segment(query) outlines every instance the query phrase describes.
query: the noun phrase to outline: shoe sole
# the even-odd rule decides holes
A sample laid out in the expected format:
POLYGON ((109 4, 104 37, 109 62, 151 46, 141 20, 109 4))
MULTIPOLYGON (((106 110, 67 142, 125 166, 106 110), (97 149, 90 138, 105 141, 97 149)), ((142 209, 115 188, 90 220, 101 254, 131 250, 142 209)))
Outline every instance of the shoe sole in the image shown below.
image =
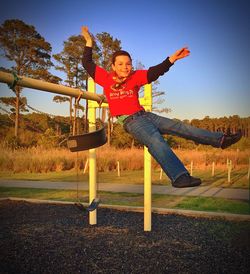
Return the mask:
POLYGON ((191 184, 185 185, 175 185, 173 182, 172 186, 176 188, 183 188, 194 187, 198 186, 203 182, 200 181, 198 181, 191 184))
POLYGON ((235 138, 237 139, 232 140, 232 143, 224 146, 222 144, 221 148, 224 149, 225 149, 236 143, 242 138, 242 134, 238 134, 240 135, 235 138))

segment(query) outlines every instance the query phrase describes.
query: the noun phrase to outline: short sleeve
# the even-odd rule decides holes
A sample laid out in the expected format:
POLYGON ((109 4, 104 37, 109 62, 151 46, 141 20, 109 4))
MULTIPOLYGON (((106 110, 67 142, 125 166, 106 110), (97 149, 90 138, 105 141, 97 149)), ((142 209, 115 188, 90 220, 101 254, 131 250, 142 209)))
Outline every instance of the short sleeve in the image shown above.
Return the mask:
POLYGON ((136 71, 134 76, 136 80, 136 84, 139 86, 142 86, 148 83, 147 74, 148 71, 146 70, 138 70, 136 71))

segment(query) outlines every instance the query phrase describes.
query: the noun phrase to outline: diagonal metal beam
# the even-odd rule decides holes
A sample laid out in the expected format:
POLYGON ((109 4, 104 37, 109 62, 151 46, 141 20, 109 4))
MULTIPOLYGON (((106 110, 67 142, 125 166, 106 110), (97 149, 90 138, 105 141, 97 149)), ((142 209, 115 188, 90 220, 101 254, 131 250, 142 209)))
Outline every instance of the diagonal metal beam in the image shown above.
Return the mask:
MULTIPOLYGON (((97 94, 91 93, 83 90, 69 87, 67 87, 63 85, 56 84, 30 78, 22 76, 18 76, 19 81, 18 79, 17 85, 28 88, 40 90, 53 93, 65 95, 74 97, 78 97, 81 93, 81 98, 96 101, 100 101, 103 99, 97 94)), ((0 71, 0 82, 2 82, 10 85, 13 84, 14 79, 14 75, 13 74, 0 71)), ((105 99, 104 102, 108 102, 105 99)))

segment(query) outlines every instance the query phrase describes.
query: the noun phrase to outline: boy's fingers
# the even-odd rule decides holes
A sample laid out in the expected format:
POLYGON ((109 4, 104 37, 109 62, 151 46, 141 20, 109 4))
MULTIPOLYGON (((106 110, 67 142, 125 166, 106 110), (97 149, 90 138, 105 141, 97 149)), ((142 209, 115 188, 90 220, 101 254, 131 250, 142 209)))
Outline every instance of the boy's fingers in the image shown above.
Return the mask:
POLYGON ((88 27, 86 26, 82 26, 82 31, 84 32, 88 32, 88 27))
POLYGON ((182 48, 178 53, 178 55, 184 54, 188 54, 191 52, 187 49, 189 48, 182 48))
POLYGON ((185 49, 186 48, 183 48, 177 51, 177 55, 179 55, 183 53, 185 49))

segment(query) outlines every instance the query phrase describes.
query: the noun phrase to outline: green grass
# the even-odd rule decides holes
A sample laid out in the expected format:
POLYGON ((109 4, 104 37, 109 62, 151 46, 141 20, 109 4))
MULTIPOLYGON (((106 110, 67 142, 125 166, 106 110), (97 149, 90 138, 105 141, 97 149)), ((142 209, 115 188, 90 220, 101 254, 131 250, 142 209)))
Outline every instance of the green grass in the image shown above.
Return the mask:
MULTIPOLYGON (((209 197, 196 197, 154 194, 152 197, 152 203, 153 207, 172 208, 219 212, 224 212, 240 214, 249 214, 250 212, 248 201, 237 201, 219 198, 209 197)), ((16 188, 0 187, 0 197, 11 197, 30 198, 51 200, 72 201, 76 201, 79 199, 83 202, 88 202, 88 191, 83 191, 79 192, 79 198, 75 190, 59 190, 43 189, 21 188, 16 188)), ((78 175, 75 170, 43 173, 0 173, 0 179, 11 180, 23 180, 65 182, 89 182, 88 173, 84 174, 81 170, 78 175)), ((194 170, 193 175, 202 178, 204 185, 208 185, 214 187, 218 187, 249 188, 249 181, 247 178, 245 170, 236 170, 231 174, 232 182, 228 184, 226 171, 218 171, 213 178, 210 171, 204 171, 194 170)), ((135 184, 143 184, 144 173, 142 169, 138 171, 121 171, 121 175, 119 178, 116 172, 100 172, 98 175, 98 182, 104 183, 135 184)), ((106 204, 119 205, 143 206, 143 194, 103 192, 99 192, 102 198, 102 202, 106 204)), ((152 170, 152 184, 170 185, 170 182, 164 173, 161 181, 159 170, 152 170)))
MULTIPOLYGON (((87 182, 89 179, 89 174, 87 173, 83 174, 82 170, 78 173, 74 170, 68 170, 70 171, 65 171, 42 173, 18 173, 4 172, 0 172, 0 180, 16 180, 39 181, 51 181, 70 182, 83 181, 87 182)), ((137 170, 135 171, 121 171, 121 175, 122 176, 118 177, 117 172, 98 172, 98 181, 102 183, 140 184, 143 184, 144 180, 144 170, 137 170)), ((160 175, 159 171, 152 171, 152 182, 156 184, 169 184, 170 182, 166 176, 166 174, 162 180, 159 179, 160 175)))
POLYGON ((249 203, 246 201, 232 200, 220 198, 206 197, 192 197, 192 199, 185 199, 179 203, 176 207, 177 208, 184 209, 188 209, 192 208, 194 210, 206 211, 217 212, 225 212, 239 214, 250 214, 250 210, 249 203))
POLYGON ((75 170, 70 170, 68 171, 51 172, 43 173, 20 173, 4 172, 0 172, 0 179, 15 180, 40 181, 60 181, 64 182, 69 181, 86 180, 87 182, 88 178, 88 174, 83 174, 83 172, 82 171, 78 178, 77 179, 77 174, 75 170))
MULTIPOLYGON (((227 182, 228 179, 226 171, 217 171, 214 177, 211 176, 211 171, 197 170, 193 170, 193 175, 201 178, 203 182, 202 186, 208 185, 212 187, 244 188, 249 188, 249 179, 247 179, 247 171, 244 169, 240 169, 238 170, 233 170, 231 176, 231 183, 227 182)), ((19 180, 26 180, 49 181, 74 182, 78 181, 82 181, 87 182, 89 179, 89 173, 83 174, 82 169, 77 176, 76 170, 70 170, 68 171, 53 172, 43 173, 22 173, 0 172, 0 179, 19 180)), ((98 172, 98 182, 104 183, 137 184, 143 184, 144 180, 144 170, 137 170, 135 171, 121 171, 121 175, 119 178, 116 171, 110 172, 98 172)), ((161 181, 160 178, 160 170, 152 170, 152 184, 165 185, 169 185, 170 181, 164 173, 161 181)))
MULTIPOLYGON (((239 201, 219 198, 207 197, 194 197, 180 196, 168 195, 152 194, 152 207, 193 210, 202 211, 219 212, 239 214, 250 214, 250 209, 248 201, 239 201)), ((80 191, 77 198, 77 192, 70 190, 37 189, 29 188, 0 187, 0 197, 3 198, 9 197, 28 198, 46 200, 69 201, 74 202, 79 201, 84 202, 88 202, 88 191, 80 191)), ((127 193, 99 192, 99 196, 100 196, 103 204, 116 205, 139 206, 143 206, 143 194, 127 193)))
POLYGON ((235 188, 249 188, 249 180, 247 177, 247 170, 245 169, 240 169, 236 170, 232 170, 231 175, 231 180, 232 181, 228 182, 228 173, 226 170, 222 171, 224 170, 217 171, 213 177, 211 175, 211 171, 204 171, 196 170, 193 172, 193 176, 200 177, 203 181, 203 185, 208 185, 212 187, 216 187, 235 188))

